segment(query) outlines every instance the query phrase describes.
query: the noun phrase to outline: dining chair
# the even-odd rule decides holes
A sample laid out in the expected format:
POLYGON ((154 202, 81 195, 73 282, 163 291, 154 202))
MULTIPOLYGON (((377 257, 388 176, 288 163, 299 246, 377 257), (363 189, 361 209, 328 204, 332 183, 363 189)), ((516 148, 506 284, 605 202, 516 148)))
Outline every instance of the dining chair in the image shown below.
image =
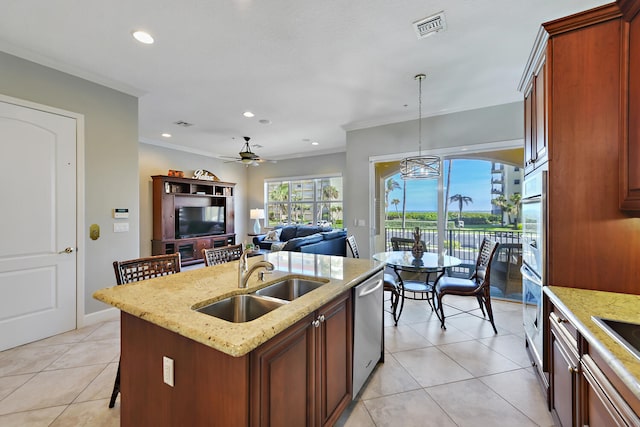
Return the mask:
MULTIPOLYGON (((122 261, 114 261, 113 265, 115 273, 117 285, 120 285, 177 273, 181 271, 181 257, 179 252, 174 254, 160 255, 122 261)), ((117 397, 120 391, 120 361, 119 363, 113 389, 109 404, 109 408, 113 408, 117 397)))
MULTIPOLYGON (((491 303, 490 286, 491 268, 493 259, 500 243, 492 241, 485 237, 481 244, 475 266, 475 271, 468 279, 451 277, 447 276, 440 278, 436 285, 435 294, 442 329, 446 329, 445 324, 445 318, 442 299, 446 295, 471 296, 476 297, 483 317, 487 315, 496 335, 497 333, 491 303)), ((468 313, 473 310, 467 310, 456 314, 468 313)))
POLYGON ((346 238, 347 247, 348 246, 349 248, 353 258, 359 258, 359 253, 356 240, 354 235, 351 235, 346 238))
MULTIPOLYGON (((413 247, 414 242, 414 238, 390 237, 390 241, 392 245, 392 251, 411 251, 413 247)), ((421 240, 423 247, 426 251, 426 246, 425 241, 421 240)))
MULTIPOLYGON (((390 292, 391 294, 390 300, 391 308, 391 312, 393 315, 395 320, 396 313, 396 309, 398 304, 399 298, 399 291, 397 286, 396 281, 392 274, 384 273, 383 278, 383 291, 390 292)), ((347 237, 346 241, 351 253, 353 258, 360 258, 359 252, 355 236, 351 235, 347 237)))
POLYGON ((230 245, 222 247, 203 249, 202 252, 204 260, 206 266, 216 265, 240 259, 243 252, 243 244, 239 244, 237 245, 230 245))
MULTIPOLYGON (((434 309, 432 302, 433 300, 433 284, 437 279, 441 272, 414 272, 409 269, 404 269, 401 271, 396 271, 396 274, 401 281, 404 293, 404 298, 423 301, 426 300, 432 309, 434 309)), ((392 251, 411 251, 415 242, 413 238, 391 237, 392 251)), ((425 242, 421 240, 423 248, 427 248, 425 242)))

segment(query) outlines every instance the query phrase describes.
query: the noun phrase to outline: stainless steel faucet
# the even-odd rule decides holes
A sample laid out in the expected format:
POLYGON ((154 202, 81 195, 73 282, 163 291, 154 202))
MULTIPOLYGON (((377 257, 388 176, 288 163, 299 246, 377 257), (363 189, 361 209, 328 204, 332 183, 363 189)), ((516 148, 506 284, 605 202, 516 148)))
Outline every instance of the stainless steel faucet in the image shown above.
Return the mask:
MULTIPOLYGON (((250 277, 253 272, 260 268, 264 268, 268 271, 274 271, 274 266, 272 263, 265 260, 262 260, 254 264, 249 268, 248 265, 248 255, 249 251, 244 251, 241 256, 239 261, 238 280, 238 284, 239 288, 246 288, 248 281, 250 277)), ((261 280, 264 280, 264 274, 261 275, 261 280)))

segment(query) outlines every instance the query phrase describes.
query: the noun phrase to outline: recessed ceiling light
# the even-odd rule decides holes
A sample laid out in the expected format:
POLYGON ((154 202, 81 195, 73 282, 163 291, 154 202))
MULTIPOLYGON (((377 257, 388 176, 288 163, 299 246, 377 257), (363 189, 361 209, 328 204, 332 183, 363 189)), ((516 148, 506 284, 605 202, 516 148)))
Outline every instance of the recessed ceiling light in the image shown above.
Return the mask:
POLYGON ((244 117, 251 118, 255 116, 251 111, 245 111, 243 114, 244 117))
POLYGON ((134 31, 132 34, 135 39, 140 42, 146 44, 153 44, 154 40, 152 36, 148 33, 144 31, 134 31))
POLYGON ((169 133, 162 133, 161 136, 167 138, 169 138, 173 136, 169 133))
POLYGON ((319 142, 315 141, 312 141, 311 144, 312 145, 316 146, 319 145, 319 142))

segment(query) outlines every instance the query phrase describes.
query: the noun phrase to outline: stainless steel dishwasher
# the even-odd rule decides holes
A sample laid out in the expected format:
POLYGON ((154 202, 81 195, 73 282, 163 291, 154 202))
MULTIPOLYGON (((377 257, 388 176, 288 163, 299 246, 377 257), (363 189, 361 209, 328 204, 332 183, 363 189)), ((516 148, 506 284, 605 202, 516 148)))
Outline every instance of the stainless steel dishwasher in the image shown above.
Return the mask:
POLYGON ((353 398, 355 399, 363 385, 375 367, 378 361, 382 360, 384 351, 383 344, 383 272, 380 271, 355 287, 353 298, 354 303, 353 372, 353 398))

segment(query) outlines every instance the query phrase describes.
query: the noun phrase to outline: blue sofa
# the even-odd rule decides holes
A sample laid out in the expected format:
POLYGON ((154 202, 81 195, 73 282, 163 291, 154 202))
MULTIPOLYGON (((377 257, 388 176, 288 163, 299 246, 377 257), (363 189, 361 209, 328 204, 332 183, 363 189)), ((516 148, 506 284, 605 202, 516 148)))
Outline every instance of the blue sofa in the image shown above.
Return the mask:
POLYGON ((302 225, 288 225, 284 226, 276 226, 273 230, 280 230, 271 235, 267 234, 254 237, 253 243, 261 249, 272 250, 276 247, 280 250, 330 255, 346 256, 346 241, 347 231, 344 229, 333 229, 320 226, 302 225), (270 240, 266 237, 277 237, 277 240, 270 240), (272 248, 273 244, 277 245, 272 248))

